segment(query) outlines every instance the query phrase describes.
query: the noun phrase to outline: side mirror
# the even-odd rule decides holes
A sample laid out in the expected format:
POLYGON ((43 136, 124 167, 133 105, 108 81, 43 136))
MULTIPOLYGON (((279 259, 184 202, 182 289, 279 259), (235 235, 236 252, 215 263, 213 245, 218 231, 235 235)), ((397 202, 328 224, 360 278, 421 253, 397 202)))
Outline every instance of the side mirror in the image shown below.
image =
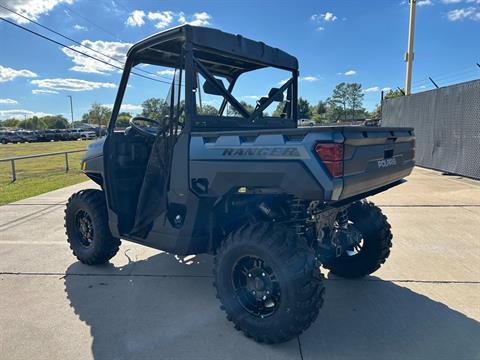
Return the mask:
MULTIPOLYGON (((284 101, 284 97, 283 92, 282 93, 278 93, 273 99, 273 101, 279 102, 283 102, 284 101)), ((269 91, 268 96, 269 98, 272 97, 275 92, 279 90, 278 88, 273 88, 269 91)))
MULTIPOLYGON (((223 96, 223 93, 216 88, 213 84, 208 81, 205 81, 203 85, 203 90, 205 94, 216 95, 223 96)), ((218 85, 220 87, 223 89, 225 89, 225 87, 222 80, 218 79, 215 79, 215 81, 218 85)))

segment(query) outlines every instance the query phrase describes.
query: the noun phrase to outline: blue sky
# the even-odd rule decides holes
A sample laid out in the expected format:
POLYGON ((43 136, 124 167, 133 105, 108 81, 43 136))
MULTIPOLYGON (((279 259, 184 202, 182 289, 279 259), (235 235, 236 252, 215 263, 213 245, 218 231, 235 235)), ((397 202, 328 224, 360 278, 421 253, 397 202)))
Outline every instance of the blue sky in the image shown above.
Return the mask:
MULTIPOLYGON (((121 60, 131 44, 154 33, 186 22, 218 28, 227 32, 237 33, 285 50, 299 58, 301 70, 300 95, 313 102, 327 98, 336 84, 343 81, 361 83, 365 91, 364 106, 371 111, 379 101, 381 89, 404 87, 405 65, 403 58, 407 45, 408 3, 401 0, 360 0, 274 1, 178 1, 76 0, 0 0, 1 4, 13 9, 86 45, 121 60)), ((79 119, 94 101, 104 104, 113 104, 120 75, 118 70, 74 54, 0 20, 0 118, 37 114, 62 114, 70 118, 68 96, 73 95, 75 120, 79 119)), ((433 87, 426 77, 431 76, 441 86, 480 77, 480 68, 474 64, 480 61, 480 0, 417 0, 417 13, 413 83, 413 92, 425 91, 433 87)), ((250 102, 262 95, 282 79, 282 74, 265 73, 247 78, 236 88, 237 95, 250 102)), ((131 87, 126 109, 136 112, 141 101, 137 88, 142 88, 142 94, 155 93, 156 89, 145 82, 131 87)), ((0 15, 70 45, 74 44, 11 14, 0 8, 0 15)))

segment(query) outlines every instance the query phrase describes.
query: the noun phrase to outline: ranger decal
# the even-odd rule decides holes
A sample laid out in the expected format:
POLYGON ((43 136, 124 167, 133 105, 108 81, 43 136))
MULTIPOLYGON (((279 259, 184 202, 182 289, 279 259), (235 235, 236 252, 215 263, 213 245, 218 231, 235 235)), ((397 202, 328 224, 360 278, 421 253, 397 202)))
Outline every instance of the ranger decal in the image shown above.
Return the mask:
POLYGON ((300 153, 296 147, 259 147, 257 148, 227 148, 223 149, 222 156, 266 156, 289 157, 300 157, 300 153))

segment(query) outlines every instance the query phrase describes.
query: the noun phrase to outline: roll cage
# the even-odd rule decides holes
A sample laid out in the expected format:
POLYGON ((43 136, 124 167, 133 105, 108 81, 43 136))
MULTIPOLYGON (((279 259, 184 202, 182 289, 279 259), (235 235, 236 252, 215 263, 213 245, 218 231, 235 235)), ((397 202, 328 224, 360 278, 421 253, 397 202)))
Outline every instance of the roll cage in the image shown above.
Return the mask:
POLYGON ((197 131, 274 128, 296 128, 297 120, 298 62, 296 58, 279 49, 268 46, 261 42, 254 41, 238 35, 229 34, 215 29, 184 25, 154 35, 133 45, 128 54, 108 129, 110 133, 114 131, 116 119, 119 113, 128 80, 133 68, 139 64, 148 64, 175 68, 180 71, 179 82, 172 81, 172 86, 183 88, 185 101, 184 105, 185 119, 183 126, 183 132, 197 131), (258 101, 254 111, 250 113, 232 94, 237 79, 244 73, 267 67, 272 67, 288 71, 292 74, 280 87, 271 89, 267 95, 258 101), (216 116, 197 114, 196 92, 200 91, 198 77, 199 73, 205 80, 203 90, 207 93, 224 97, 216 116), (281 118, 263 116, 263 112, 275 101, 285 102, 281 118), (241 116, 223 116, 228 103, 241 116), (225 78, 228 82, 227 88, 219 77, 225 78), (184 72, 184 85, 182 81, 182 72, 184 72), (282 95, 287 91, 286 100, 282 95))

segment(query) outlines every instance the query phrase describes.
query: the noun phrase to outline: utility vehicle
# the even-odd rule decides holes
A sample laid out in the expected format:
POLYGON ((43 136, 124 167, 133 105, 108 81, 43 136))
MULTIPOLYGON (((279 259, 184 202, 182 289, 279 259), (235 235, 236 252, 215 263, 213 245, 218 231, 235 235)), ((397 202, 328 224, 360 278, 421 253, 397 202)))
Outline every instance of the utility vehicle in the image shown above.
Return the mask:
POLYGON ((73 253, 81 262, 91 265, 106 262, 116 254, 123 239, 179 255, 214 254, 214 285, 223 309, 236 328, 257 341, 275 343, 286 341, 300 334, 315 320, 323 302, 324 290, 320 265, 339 276, 350 278, 365 276, 377 270, 389 255, 392 237, 390 226, 379 208, 364 199, 401 183, 414 167, 414 134, 412 128, 395 128, 340 126, 297 128, 298 63, 296 58, 279 49, 246 38, 214 29, 185 25, 156 34, 132 46, 128 53, 106 137, 90 144, 82 161, 82 171, 102 189, 81 190, 68 200, 65 219, 66 233, 73 253), (235 95, 235 84, 251 73, 263 85, 274 70, 289 74, 286 81, 272 80, 273 85, 252 109, 240 101, 241 95, 235 95), (150 81, 150 85, 169 86, 167 98, 161 101, 155 97, 144 102, 142 114, 131 119, 126 129, 116 125, 123 104, 130 104, 149 91, 150 87, 128 86, 132 80, 150 81), (132 98, 124 98, 130 90, 132 98), (277 111, 269 112, 272 104, 277 111), (159 65, 163 70, 153 71, 159 65))

